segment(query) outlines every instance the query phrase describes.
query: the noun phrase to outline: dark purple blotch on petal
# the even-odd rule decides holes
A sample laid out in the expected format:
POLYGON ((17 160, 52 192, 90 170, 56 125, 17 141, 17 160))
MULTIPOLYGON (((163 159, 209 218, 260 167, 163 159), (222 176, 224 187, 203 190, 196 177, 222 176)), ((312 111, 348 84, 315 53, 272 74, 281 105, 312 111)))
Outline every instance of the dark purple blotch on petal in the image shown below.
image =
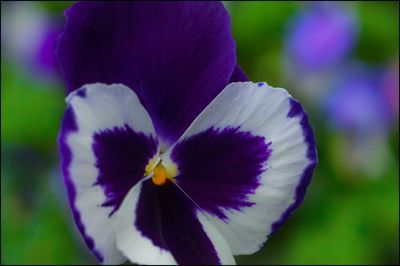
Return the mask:
POLYGON ((248 196, 254 193, 259 185, 260 176, 266 168, 266 163, 271 153, 270 147, 271 142, 267 143, 263 136, 253 136, 250 132, 242 131, 238 128, 233 128, 217 129, 211 128, 188 138, 177 144, 172 153, 171 158, 177 163, 179 174, 176 178, 177 182, 186 193, 204 210, 222 219, 227 218, 223 211, 231 209, 238 210, 244 207, 252 206, 254 203, 248 200, 248 196))
POLYGON ((178 264, 191 265, 212 265, 221 264, 213 244, 204 231, 202 226, 197 218, 196 213, 198 209, 194 204, 178 187, 168 180, 165 184, 160 186, 156 185, 155 186, 150 179, 143 182, 139 199, 136 211, 136 217, 135 225, 141 233, 152 241, 154 245, 171 252, 178 264))
POLYGON ((76 95, 82 98, 86 98, 87 92, 86 86, 85 88, 83 88, 78 91, 77 91, 76 95))
POLYGON ((93 135, 93 145, 92 145, 96 160, 96 166, 99 171, 99 175, 97 181, 94 185, 100 185, 103 189, 106 196, 106 201, 101 205, 105 207, 112 206, 113 208, 109 215, 110 216, 117 210, 128 192, 133 186, 143 178, 146 166, 151 158, 156 154, 158 141, 156 139, 143 133, 136 132, 127 125, 120 127, 116 127, 112 129, 108 129, 98 132, 93 135))
MULTIPOLYGON (((67 19, 65 29, 59 40, 57 51, 57 56, 62 72, 67 84, 67 92, 73 91, 85 84, 98 82, 107 83, 122 83, 134 90, 149 113, 158 135, 168 144, 172 144, 178 139, 197 116, 224 88, 229 82, 234 71, 236 63, 235 45, 231 32, 229 15, 221 2, 133 2, 105 1, 103 2, 78 2, 71 6, 65 13, 67 19)), ((236 69, 233 78, 241 80, 245 77, 240 69, 236 69)))
POLYGON ((76 225, 88 247, 97 258, 101 262, 103 262, 103 257, 98 250, 96 250, 94 242, 92 238, 86 234, 84 225, 81 220, 79 212, 75 205, 76 194, 75 187, 71 179, 69 169, 72 159, 72 153, 67 142, 68 135, 78 130, 77 123, 76 125, 75 115, 71 107, 67 107, 63 118, 62 123, 61 129, 58 137, 58 141, 60 149, 61 157, 61 168, 63 173, 65 186, 66 186, 70 208, 71 208, 76 225))
POLYGON ((290 103, 291 107, 287 116, 291 118, 294 117, 300 117, 300 122, 304 139, 304 141, 307 146, 307 153, 306 155, 309 160, 309 163, 304 170, 301 177, 300 182, 296 189, 294 201, 282 214, 278 220, 272 224, 272 229, 271 234, 275 233, 286 221, 290 216, 294 210, 300 206, 304 199, 305 194, 312 177, 312 175, 317 164, 317 153, 315 140, 313 132, 308 117, 300 103, 294 99, 290 99, 290 103))
POLYGON ((258 83, 257 84, 258 87, 263 87, 265 84, 265 82, 260 82, 258 83))

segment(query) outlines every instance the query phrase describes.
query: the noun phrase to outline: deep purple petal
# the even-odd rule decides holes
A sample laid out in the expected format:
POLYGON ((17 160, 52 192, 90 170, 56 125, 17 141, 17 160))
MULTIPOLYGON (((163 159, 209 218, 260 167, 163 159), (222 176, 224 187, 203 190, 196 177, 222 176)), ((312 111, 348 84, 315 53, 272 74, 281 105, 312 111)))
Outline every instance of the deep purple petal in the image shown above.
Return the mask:
POLYGON ((67 84, 67 91, 71 92, 84 84, 96 82, 111 83, 124 83, 136 92, 151 116, 157 132, 167 144, 171 144, 180 136, 193 120, 222 89, 228 84, 236 63, 235 45, 231 35, 229 16, 221 2, 182 2, 178 3, 130 2, 81 2, 73 5, 65 12, 67 19, 64 33, 60 38, 57 54, 62 71, 67 84))
POLYGON ((102 206, 113 206, 110 216, 117 210, 128 192, 133 186, 143 178, 145 168, 150 159, 154 156, 157 151, 157 140, 149 137, 142 133, 138 133, 133 130, 127 125, 123 127, 116 127, 111 130, 105 130, 94 134, 93 139, 93 150, 96 157, 96 166, 99 170, 98 181, 93 185, 99 185, 103 187, 106 196, 106 200, 102 206))
POLYGON ((247 81, 249 80, 245 73, 244 72, 238 64, 235 67, 235 68, 230 79, 230 83, 232 82, 247 81))
POLYGON ((248 196, 254 192, 258 186, 261 173, 265 170, 265 164, 271 152, 269 148, 270 143, 266 143, 265 138, 258 136, 254 136, 249 132, 240 131, 239 128, 226 128, 223 130, 217 130, 213 128, 209 129, 193 136, 177 144, 172 152, 171 158, 178 164, 179 176, 176 177, 177 182, 186 193, 204 210, 222 219, 226 218, 223 209, 230 209, 239 210, 243 207, 248 207, 254 204, 248 200, 248 196))
POLYGON ((150 179, 143 183, 136 212, 137 216, 135 225, 142 234, 153 242, 153 244, 165 250, 169 250, 172 254, 178 264, 191 265, 197 264, 198 265, 212 265, 221 264, 215 248, 203 229, 202 225, 196 216, 197 208, 191 200, 176 186, 169 179, 163 186, 154 185, 150 179))

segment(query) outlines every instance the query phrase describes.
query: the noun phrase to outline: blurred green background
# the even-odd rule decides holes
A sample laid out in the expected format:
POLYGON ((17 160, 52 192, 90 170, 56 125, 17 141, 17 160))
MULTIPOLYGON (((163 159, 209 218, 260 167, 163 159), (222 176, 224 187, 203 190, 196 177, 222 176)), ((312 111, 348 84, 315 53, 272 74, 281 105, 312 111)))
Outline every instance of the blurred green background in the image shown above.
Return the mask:
MULTIPOLYGON (((341 3, 343 10, 351 10, 353 27, 351 48, 334 63, 311 70, 290 58, 290 45, 297 45, 290 36, 301 23, 298 17, 305 16, 314 2, 224 2, 231 15, 232 29, 237 44, 238 62, 252 81, 267 81, 270 85, 287 88, 291 94, 302 102, 309 115, 316 136, 319 162, 302 206, 296 211, 282 229, 272 236, 261 250, 253 255, 237 257, 237 264, 399 264, 399 152, 398 91, 399 23, 399 2, 379 2, 341 3), (380 78, 387 80, 388 102, 384 102, 385 115, 374 121, 368 120, 372 115, 349 126, 348 118, 345 127, 335 115, 339 111, 326 108, 336 88, 335 82, 348 73, 347 69, 355 63, 364 65, 380 78), (394 109, 386 110, 391 103, 394 109)), ((46 39, 42 29, 49 26, 62 29, 63 12, 72 2, 33 2, 20 4, 1 2, 2 11, 1 70, 1 264, 88 264, 97 263, 84 244, 74 225, 68 205, 59 167, 59 157, 56 140, 65 104, 64 86, 50 56, 43 54, 54 46, 55 38, 46 39), (40 49, 41 66, 36 62, 35 49, 40 49)), ((378 108, 368 102, 363 106, 358 105, 358 96, 344 93, 334 106, 345 106, 344 101, 349 100, 355 115, 378 108)), ((300 34, 302 40, 324 35, 330 26, 317 21, 314 29, 300 34)), ((327 54, 334 49, 344 37, 328 41, 327 54)), ((370 85, 373 91, 381 93, 383 87, 370 85)))

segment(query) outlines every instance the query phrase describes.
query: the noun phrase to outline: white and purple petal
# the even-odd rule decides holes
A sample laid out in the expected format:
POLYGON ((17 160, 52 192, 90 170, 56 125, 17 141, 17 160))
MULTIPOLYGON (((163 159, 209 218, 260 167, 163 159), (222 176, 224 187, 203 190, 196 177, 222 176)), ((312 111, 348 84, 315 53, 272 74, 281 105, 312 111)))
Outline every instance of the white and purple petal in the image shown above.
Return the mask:
POLYGON ((158 152, 157 141, 150 117, 133 91, 121 84, 107 85, 98 83, 96 84, 86 85, 68 96, 67 100, 68 106, 63 121, 59 139, 62 161, 62 168, 68 193, 70 205, 73 211, 75 221, 88 246, 100 261, 107 264, 113 264, 122 263, 125 259, 122 253, 116 248, 114 227, 117 221, 116 214, 123 200, 130 189, 143 178, 145 167, 149 160, 158 152))
POLYGON ((176 179, 181 188, 204 210, 223 220, 227 218, 224 210, 227 209, 239 210, 244 207, 251 207, 254 203, 248 201, 248 195, 253 193, 260 183, 258 178, 264 169, 264 165, 271 153, 270 142, 265 141, 264 137, 260 136, 254 136, 249 132, 241 131, 239 126, 235 127, 227 127, 223 129, 211 127, 206 130, 185 139, 174 147, 170 158, 179 165, 179 175, 176 179))
POLYGON ((95 82, 114 83, 123 83, 135 91, 150 115, 158 135, 167 144, 173 144, 182 134, 194 119, 228 83, 232 76, 232 81, 244 80, 245 76, 238 70, 234 71, 236 63, 235 45, 231 34, 229 16, 221 2, 175 2, 171 3, 137 2, 80 2, 71 6, 65 13, 67 19, 65 29, 59 40, 57 55, 63 75, 66 81, 68 93, 86 84, 95 82))
POLYGON ((178 167, 179 174, 176 178, 176 182, 199 207, 206 213, 207 217, 225 237, 234 255, 253 253, 259 249, 270 234, 280 226, 301 203, 317 161, 314 137, 306 115, 300 104, 291 97, 285 90, 272 88, 264 83, 239 82, 231 84, 221 92, 199 116, 175 145, 167 152, 178 167))
POLYGON ((147 179, 134 187, 130 192, 122 205, 119 219, 117 241, 118 248, 133 262, 144 264, 165 264, 204 265, 235 264, 232 252, 221 234, 202 212, 200 208, 177 186, 173 182, 168 180, 164 185, 159 186, 152 183, 151 179, 147 179))

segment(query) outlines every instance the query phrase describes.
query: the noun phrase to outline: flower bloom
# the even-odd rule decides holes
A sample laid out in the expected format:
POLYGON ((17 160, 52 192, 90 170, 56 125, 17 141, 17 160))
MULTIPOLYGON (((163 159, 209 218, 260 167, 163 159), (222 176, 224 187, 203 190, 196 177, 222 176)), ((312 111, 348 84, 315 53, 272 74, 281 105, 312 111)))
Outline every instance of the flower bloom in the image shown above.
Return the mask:
POLYGON ((2 46, 4 44, 8 52, 31 74, 42 79, 51 81, 59 79, 59 71, 54 52, 57 42, 57 38, 62 31, 62 24, 56 19, 47 14, 34 4, 27 2, 13 2, 4 4, 4 19, 2 18, 2 24, 4 21, 4 34, 2 31, 2 46))
POLYGON ((348 9, 340 4, 325 2, 323 3, 310 3, 303 12, 294 17, 290 23, 287 40, 287 48, 289 56, 293 64, 297 66, 297 70, 302 70, 315 71, 334 66, 342 60, 350 51, 353 47, 355 43, 358 31, 355 17, 348 9))
POLYGON ((355 133, 370 133, 380 131, 384 132, 389 129, 391 117, 388 105, 386 104, 384 90, 382 84, 383 77, 381 69, 368 67, 361 64, 354 64, 340 72, 332 85, 332 89, 326 96, 325 105, 328 119, 332 126, 342 130, 346 130, 355 133))
POLYGON ((65 12, 67 20, 64 32, 60 37, 57 54, 69 94, 59 137, 64 178, 75 221, 88 246, 102 263, 118 264, 128 260, 142 264, 235 264, 233 255, 250 254, 259 250, 269 235, 279 227, 302 201, 317 161, 313 133, 301 105, 283 89, 270 88, 266 83, 250 83, 236 63, 235 44, 231 35, 229 16, 220 2, 167 3, 81 2, 73 5, 65 12))

